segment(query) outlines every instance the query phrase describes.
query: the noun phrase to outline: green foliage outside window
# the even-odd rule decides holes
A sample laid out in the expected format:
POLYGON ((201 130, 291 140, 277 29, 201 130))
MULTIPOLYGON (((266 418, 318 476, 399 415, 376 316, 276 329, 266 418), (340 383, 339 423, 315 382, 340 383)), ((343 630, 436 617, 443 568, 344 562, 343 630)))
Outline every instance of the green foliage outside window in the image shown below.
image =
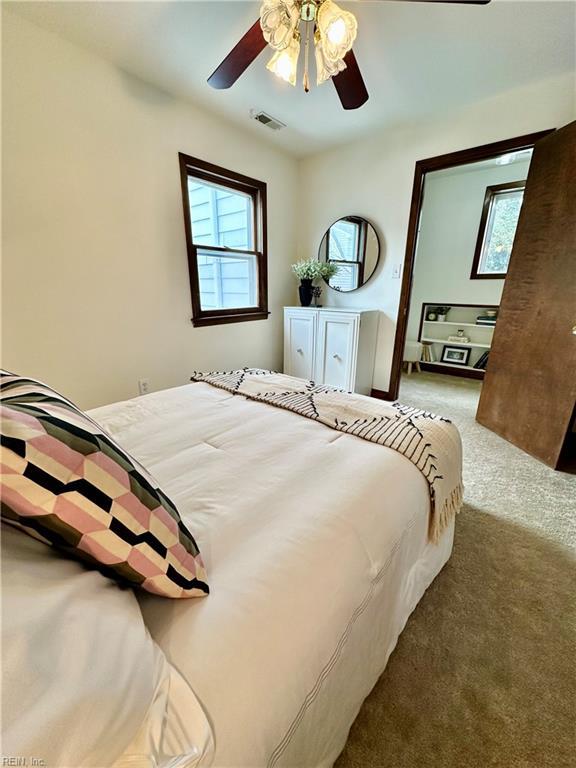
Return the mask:
POLYGON ((482 257, 480 271, 484 273, 505 273, 507 270, 523 198, 523 189, 512 192, 508 192, 494 196, 491 206, 482 257))

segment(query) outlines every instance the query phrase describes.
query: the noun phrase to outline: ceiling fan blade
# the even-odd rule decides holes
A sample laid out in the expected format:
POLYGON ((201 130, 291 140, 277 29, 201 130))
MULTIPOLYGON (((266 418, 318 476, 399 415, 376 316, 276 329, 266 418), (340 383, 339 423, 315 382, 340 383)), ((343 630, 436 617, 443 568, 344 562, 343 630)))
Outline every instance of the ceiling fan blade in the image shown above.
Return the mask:
POLYGON ((333 77, 332 80, 344 109, 351 110, 359 108, 368 100, 369 96, 354 53, 351 49, 344 58, 346 65, 346 69, 333 77))
POLYGON ((249 66, 265 48, 267 44, 263 36, 259 19, 253 25, 210 76, 207 81, 213 88, 220 89, 230 88, 249 66))

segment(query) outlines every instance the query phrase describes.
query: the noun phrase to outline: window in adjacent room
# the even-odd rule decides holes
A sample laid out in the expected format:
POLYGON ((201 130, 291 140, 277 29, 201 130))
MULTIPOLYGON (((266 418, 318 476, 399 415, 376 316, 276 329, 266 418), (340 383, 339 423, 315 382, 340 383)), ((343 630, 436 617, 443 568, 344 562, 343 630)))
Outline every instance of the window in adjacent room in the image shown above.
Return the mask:
POLYGON ((507 271, 524 193, 525 181, 519 181, 487 187, 470 279, 504 278, 507 271))
POLYGON ((267 304, 266 207, 266 184, 180 153, 180 165, 193 313, 192 321, 196 326, 261 319, 268 317, 267 304))

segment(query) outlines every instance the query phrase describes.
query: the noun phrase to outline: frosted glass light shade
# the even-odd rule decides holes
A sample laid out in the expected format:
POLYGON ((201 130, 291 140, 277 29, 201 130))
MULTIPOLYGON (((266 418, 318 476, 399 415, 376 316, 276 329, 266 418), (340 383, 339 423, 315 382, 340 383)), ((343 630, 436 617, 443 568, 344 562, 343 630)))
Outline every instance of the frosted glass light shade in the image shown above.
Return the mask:
POLYGON ((283 50, 289 46, 299 22, 300 12, 295 0, 264 0, 261 7, 260 14, 260 25, 265 39, 270 46, 276 50, 283 50))
POLYGON ((333 0, 325 0, 319 8, 317 16, 317 24, 320 35, 320 43, 322 48, 324 60, 333 63, 344 58, 347 52, 351 49, 357 34, 357 21, 353 14, 340 8, 333 0))
POLYGON ((346 68, 345 62, 341 59, 335 61, 331 61, 326 58, 321 43, 318 39, 315 46, 315 54, 317 81, 317 85, 320 85, 346 68))
POLYGON ((300 43, 298 39, 293 37, 288 46, 274 54, 267 65, 267 69, 283 80, 294 86, 296 85, 298 58, 300 51, 300 43))

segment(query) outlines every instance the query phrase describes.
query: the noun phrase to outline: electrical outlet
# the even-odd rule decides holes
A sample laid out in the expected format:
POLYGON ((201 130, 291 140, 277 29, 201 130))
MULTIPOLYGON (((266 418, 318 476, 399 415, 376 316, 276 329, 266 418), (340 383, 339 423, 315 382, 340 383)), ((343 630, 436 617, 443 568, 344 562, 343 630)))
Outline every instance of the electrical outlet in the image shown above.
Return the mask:
POLYGON ((150 384, 149 379, 143 378, 138 380, 138 391, 139 395, 144 395, 149 393, 150 389, 150 384))
POLYGON ((401 277, 402 269, 402 265, 401 263, 397 263, 393 265, 392 276, 393 279, 398 279, 401 277))

